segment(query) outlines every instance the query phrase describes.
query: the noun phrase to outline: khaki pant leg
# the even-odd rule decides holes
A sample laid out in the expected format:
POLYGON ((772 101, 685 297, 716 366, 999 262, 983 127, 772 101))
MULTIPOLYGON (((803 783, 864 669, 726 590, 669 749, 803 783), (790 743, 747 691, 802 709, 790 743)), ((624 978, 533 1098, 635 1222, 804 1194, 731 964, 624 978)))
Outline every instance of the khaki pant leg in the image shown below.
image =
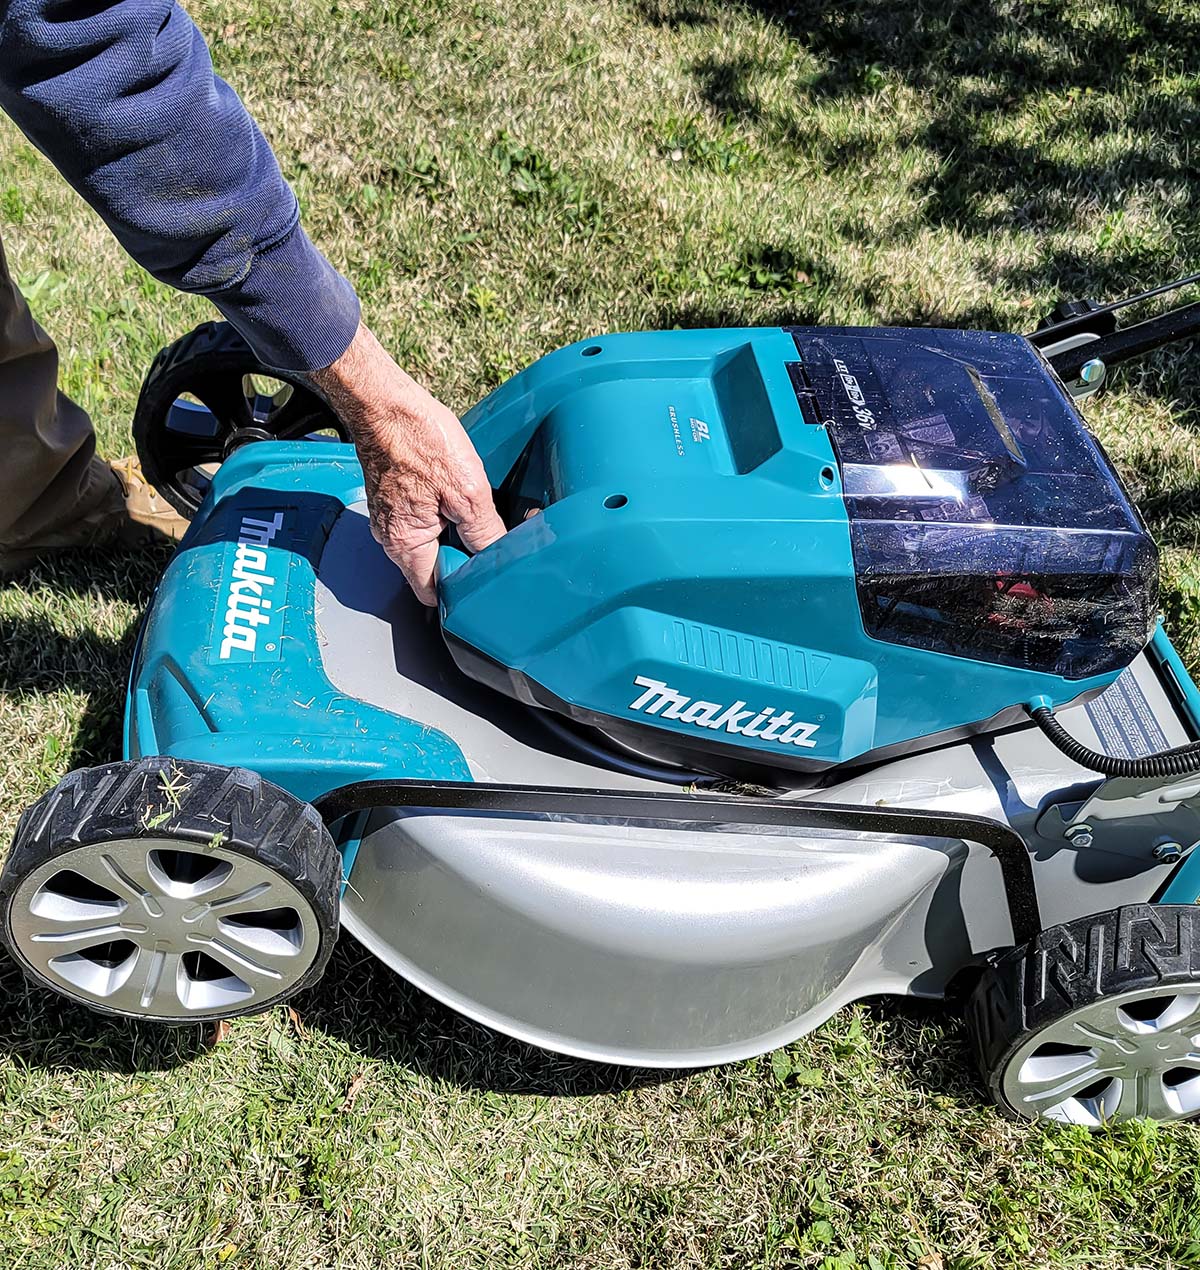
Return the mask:
POLYGON ((35 321, 13 280, 0 242, 0 546, 51 540, 111 506, 118 487, 107 466, 94 458, 95 436, 86 412, 57 390, 58 356, 54 343, 35 321))

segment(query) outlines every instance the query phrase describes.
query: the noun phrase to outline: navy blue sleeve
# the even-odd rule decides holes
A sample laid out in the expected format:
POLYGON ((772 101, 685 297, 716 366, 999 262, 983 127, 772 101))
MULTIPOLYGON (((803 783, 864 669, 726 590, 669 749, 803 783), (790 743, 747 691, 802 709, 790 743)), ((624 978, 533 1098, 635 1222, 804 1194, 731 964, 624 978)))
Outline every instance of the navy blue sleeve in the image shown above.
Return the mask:
POLYGON ((352 288, 317 251, 299 224, 297 203, 266 141, 232 89, 214 73, 203 37, 174 0, 0 0, 0 106, 102 217, 131 256, 158 278, 180 289, 208 296, 268 365, 296 370, 326 367, 345 350, 357 326, 360 308, 352 288))

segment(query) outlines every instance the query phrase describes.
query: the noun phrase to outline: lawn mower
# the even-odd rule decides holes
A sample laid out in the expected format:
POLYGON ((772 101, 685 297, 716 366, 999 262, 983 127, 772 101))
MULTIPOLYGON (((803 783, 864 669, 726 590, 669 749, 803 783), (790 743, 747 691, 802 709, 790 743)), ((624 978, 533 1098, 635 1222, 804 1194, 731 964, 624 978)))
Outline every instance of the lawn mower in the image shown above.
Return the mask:
POLYGON ((29 979, 105 1013, 175 1024, 262 1012, 318 980, 342 927, 409 982, 481 1023, 540 1047, 596 1061, 674 1070, 743 1059, 792 1042, 859 998, 897 993, 962 1002, 983 1082, 1007 1114, 1094 1126, 1133 1117, 1179 1120, 1200 1113, 1200 700, 1158 617, 1156 546, 1078 407, 1116 364, 1200 331, 1200 303, 1129 324, 1123 309, 1197 281, 1191 278, 1116 303, 1066 302, 1029 336, 953 329, 834 327, 665 331, 594 338, 550 353, 499 387, 464 416, 510 532, 474 556, 449 532, 439 550, 439 609, 419 605, 370 534, 361 470, 339 422, 301 380, 264 367, 228 326, 209 323, 158 355, 141 392, 134 429, 145 474, 192 521, 144 619, 129 683, 123 761, 72 773, 23 815, 0 879, 0 934, 29 979))

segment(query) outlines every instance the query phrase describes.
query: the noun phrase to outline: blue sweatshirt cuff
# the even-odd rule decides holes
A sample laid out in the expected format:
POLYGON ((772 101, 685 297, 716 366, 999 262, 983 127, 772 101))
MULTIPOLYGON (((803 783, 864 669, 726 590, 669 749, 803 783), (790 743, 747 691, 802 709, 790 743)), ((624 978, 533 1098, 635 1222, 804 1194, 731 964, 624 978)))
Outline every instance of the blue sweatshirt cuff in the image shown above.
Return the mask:
POLYGON ((265 365, 297 372, 323 369, 339 358, 352 340, 360 320, 360 304, 350 283, 335 270, 311 242, 298 222, 282 240, 253 254, 244 276, 232 285, 204 293, 245 338, 265 365))

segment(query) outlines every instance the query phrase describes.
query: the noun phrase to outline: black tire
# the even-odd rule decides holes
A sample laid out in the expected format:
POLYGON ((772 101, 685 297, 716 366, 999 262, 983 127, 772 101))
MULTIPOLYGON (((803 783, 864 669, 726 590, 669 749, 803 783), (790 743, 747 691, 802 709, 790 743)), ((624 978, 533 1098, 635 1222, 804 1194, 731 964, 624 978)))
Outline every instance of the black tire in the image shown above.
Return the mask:
POLYGON ((180 514, 190 519, 201 503, 205 484, 192 474, 197 466, 220 463, 239 439, 295 439, 324 430, 349 441, 348 431, 299 374, 265 367, 235 329, 226 322, 207 322, 161 350, 154 359, 142 385, 131 428, 144 476, 180 514), (276 417, 253 418, 241 390, 245 375, 257 375, 292 385, 292 396, 276 417), (171 408, 184 392, 202 401, 216 420, 217 432, 212 436, 195 436, 168 428, 171 408))
MULTIPOLYGON (((1156 1090, 1142 1089, 1156 1070, 1166 1084, 1182 1060, 1174 1047, 1144 1039, 1150 1032, 1125 1034, 1118 1026, 1088 1021, 1110 1016, 1140 1025, 1162 1003, 1200 992, 1200 906, 1136 904, 1080 918, 1045 930, 1028 943, 1003 954, 985 969, 967 1002, 967 1024, 977 1064, 992 1098, 1007 1115, 1022 1119, 1039 1118, 1034 1102, 1018 1106, 1013 1094, 1016 1060, 1041 1053, 1069 1061, 1071 1046, 1054 1039, 1067 1032, 1083 1051, 1109 1031, 1123 1054, 1127 1050, 1126 1068, 1103 1061, 1096 1070, 1133 1086, 1125 1099, 1120 1088, 1106 1097, 1099 1088, 1103 1076, 1063 1100, 1074 1104, 1050 1117, 1093 1126, 1085 1102, 1101 1108, 1103 1122, 1133 1118, 1192 1119, 1200 1109, 1162 1109, 1156 1090)), ((1184 1016, 1179 1029, 1200 1036, 1200 1016, 1184 1016)), ((1069 1081, 1054 1087, 1063 1092, 1069 1081)))
MULTIPOLYGON (((103 1013, 160 1022, 209 1021, 262 1012, 320 979, 338 938, 342 859, 315 808, 248 770, 156 757, 75 771, 24 813, 0 875, 0 939, 29 979, 103 1013), (214 876, 238 877, 239 867, 279 879, 280 892, 305 907, 276 910, 294 913, 304 932, 303 959, 284 988, 275 992, 271 983, 251 1001, 173 1013, 113 1008, 73 989, 32 963, 16 927, 31 907, 28 894, 39 876, 78 877, 69 870, 83 851, 108 844, 174 861, 211 863, 214 876)), ((129 896, 114 885, 113 893, 136 918, 148 944, 163 934, 129 896)), ((202 893, 177 903, 203 907, 202 893)), ((161 911, 166 902, 160 894, 151 897, 161 911)), ((199 955, 189 950, 180 959, 199 955)))

